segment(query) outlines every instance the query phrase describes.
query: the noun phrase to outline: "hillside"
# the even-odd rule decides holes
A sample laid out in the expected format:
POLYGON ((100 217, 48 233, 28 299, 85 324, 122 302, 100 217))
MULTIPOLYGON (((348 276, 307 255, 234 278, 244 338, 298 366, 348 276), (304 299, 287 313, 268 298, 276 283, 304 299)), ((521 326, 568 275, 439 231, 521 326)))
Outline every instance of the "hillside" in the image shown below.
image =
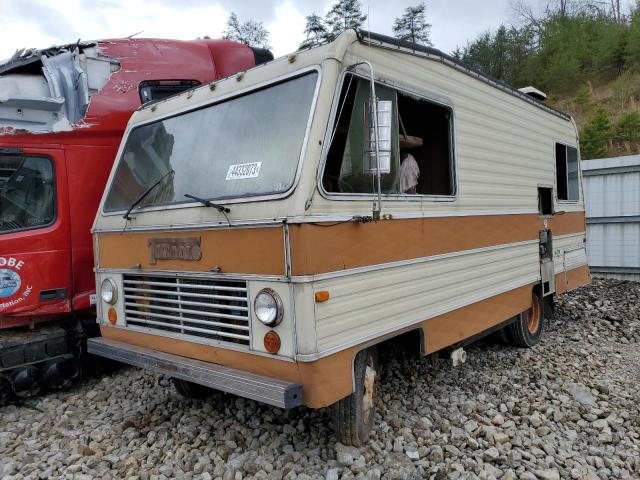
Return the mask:
POLYGON ((562 95, 554 95, 549 99, 549 103, 561 110, 571 114, 579 127, 583 159, 640 154, 640 74, 624 73, 615 80, 598 84, 588 81, 573 92, 562 95))
POLYGON ((549 103, 573 115, 580 129, 581 157, 585 159, 640 153, 640 0, 625 14, 620 9, 619 3, 595 2, 588 0, 575 0, 571 2, 551 2, 542 16, 534 16, 530 10, 521 10, 521 21, 516 25, 502 26, 494 32, 486 32, 453 53, 455 57, 491 75, 517 87, 533 86, 547 92, 549 103))

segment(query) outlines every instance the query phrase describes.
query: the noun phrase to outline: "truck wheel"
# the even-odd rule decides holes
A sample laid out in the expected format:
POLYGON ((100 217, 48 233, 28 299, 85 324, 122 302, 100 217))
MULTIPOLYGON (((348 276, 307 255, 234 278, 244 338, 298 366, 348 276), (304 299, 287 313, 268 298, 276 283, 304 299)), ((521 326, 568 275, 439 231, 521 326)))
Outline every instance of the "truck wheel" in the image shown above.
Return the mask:
POLYGON ((346 445, 361 446, 368 440, 374 422, 375 404, 378 396, 379 368, 378 357, 376 348, 372 347, 358 353, 355 359, 354 364, 355 392, 333 405, 333 418, 336 435, 340 442, 346 445))
POLYGON ((176 378, 172 378, 173 383, 176 390, 179 394, 186 398, 190 398, 199 399, 204 398, 211 394, 212 389, 199 384, 176 378))
POLYGON ((505 328, 506 335, 510 343, 515 346, 528 348, 532 347, 538 343, 542 335, 544 324, 544 317, 542 300, 534 291, 532 294, 532 307, 519 315, 516 321, 512 323, 505 328))

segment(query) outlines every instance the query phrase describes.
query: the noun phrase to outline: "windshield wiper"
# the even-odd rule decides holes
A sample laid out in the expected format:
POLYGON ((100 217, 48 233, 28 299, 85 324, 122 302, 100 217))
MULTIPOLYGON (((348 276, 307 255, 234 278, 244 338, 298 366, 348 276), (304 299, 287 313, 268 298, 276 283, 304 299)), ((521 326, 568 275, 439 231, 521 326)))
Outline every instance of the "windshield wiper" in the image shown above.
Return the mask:
POLYGON ((192 199, 204 205, 204 206, 214 208, 223 213, 229 213, 230 209, 229 208, 219 204, 214 203, 206 199, 201 198, 190 194, 185 194, 184 196, 188 198, 192 199))
POLYGON ((129 220, 131 219, 130 214, 133 209, 152 191, 167 177, 175 173, 174 169, 167 172, 161 178, 143 192, 130 206, 127 211, 123 216, 124 219, 129 220))

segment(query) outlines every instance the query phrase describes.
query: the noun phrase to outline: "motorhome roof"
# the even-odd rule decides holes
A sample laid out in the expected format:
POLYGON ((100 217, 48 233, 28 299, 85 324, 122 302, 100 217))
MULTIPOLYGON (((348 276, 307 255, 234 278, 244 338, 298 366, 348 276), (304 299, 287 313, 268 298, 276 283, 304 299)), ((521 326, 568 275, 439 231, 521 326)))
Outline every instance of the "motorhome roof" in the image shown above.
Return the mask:
MULTIPOLYGON (((572 119, 568 114, 549 106, 505 83, 469 66, 437 49, 401 40, 381 34, 362 30, 358 31, 351 29, 344 32, 334 40, 317 46, 301 50, 254 67, 248 70, 247 73, 261 71, 272 68, 277 71, 272 74, 272 79, 284 74, 281 67, 288 64, 298 56, 303 61, 294 63, 299 68, 319 63, 323 60, 330 57, 341 60, 349 46, 356 42, 373 47, 397 51, 406 54, 413 55, 439 62, 464 73, 547 112, 569 121, 572 119)), ((150 119, 146 112, 159 110, 154 118, 173 115, 181 111, 198 108, 211 101, 210 95, 205 102, 202 95, 195 94, 210 90, 210 86, 204 85, 193 90, 192 94, 184 93, 154 103, 141 106, 133 116, 130 123, 146 122, 150 119), (185 95, 194 96, 193 102, 189 108, 185 109, 184 99, 185 95)), ((225 88, 236 83, 227 77, 212 83, 224 87, 226 93, 233 88, 225 88)), ((259 75, 264 78, 255 79, 259 85, 269 80, 269 75, 259 75)), ((238 80, 243 79, 244 74, 232 76, 238 80)), ((294 66, 286 70, 293 70, 294 66)))
POLYGON ((361 30, 356 32, 361 43, 377 47, 390 48, 410 54, 417 54, 438 60, 462 71, 513 95, 544 110, 549 111, 570 121, 570 115, 556 109, 502 81, 475 68, 470 66, 459 60, 435 48, 422 45, 402 40, 385 35, 367 31, 361 30))

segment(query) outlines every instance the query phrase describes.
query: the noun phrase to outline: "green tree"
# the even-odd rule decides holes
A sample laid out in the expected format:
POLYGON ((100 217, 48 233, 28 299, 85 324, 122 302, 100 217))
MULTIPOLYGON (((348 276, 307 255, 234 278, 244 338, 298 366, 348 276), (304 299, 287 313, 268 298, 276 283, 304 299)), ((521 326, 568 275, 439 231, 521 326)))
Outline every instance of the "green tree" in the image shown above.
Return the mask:
POLYGON ((522 73, 522 69, 527 59, 533 52, 535 36, 532 28, 522 28, 508 27, 501 25, 494 34, 488 31, 483 33, 472 42, 468 43, 464 48, 456 50, 453 55, 468 64, 486 73, 499 79, 518 86, 524 86, 532 84, 522 73))
POLYGON ((306 24, 304 32, 306 36, 305 40, 300 45, 299 49, 309 48, 320 44, 328 39, 328 32, 322 18, 314 12, 306 17, 306 24))
POLYGON ((636 144, 640 144, 640 112, 637 111, 625 112, 618 120, 613 127, 616 140, 623 142, 628 142, 636 144))
POLYGON ((482 70, 517 86, 533 85, 550 93, 567 93, 573 91, 586 81, 610 81, 626 70, 640 71, 640 8, 636 8, 630 20, 621 22, 617 4, 613 7, 606 7, 605 3, 586 0, 564 1, 550 2, 546 13, 541 16, 534 15, 524 2, 516 3, 519 12, 525 23, 517 27, 500 26, 495 32, 485 32, 462 49, 462 59, 482 70))
POLYGON ((271 48, 269 44, 269 33, 264 27, 262 23, 251 20, 241 23, 236 14, 232 12, 227 21, 227 27, 223 34, 223 38, 237 41, 253 47, 264 48, 271 48))
POLYGON ((612 84, 612 96, 620 110, 624 110, 628 103, 633 102, 633 99, 640 94, 640 75, 632 73, 629 69, 620 75, 612 84))
POLYGON ((588 120, 584 127, 580 137, 581 156, 585 159, 602 158, 607 156, 608 142, 613 138, 613 127, 606 110, 601 107, 596 110, 588 120))
POLYGON ((339 0, 331 8, 327 14, 325 19, 325 23, 328 33, 329 39, 333 39, 346 30, 351 28, 356 29, 361 28, 368 16, 362 13, 361 6, 359 0, 339 0))
POLYGON ((584 84, 578 88, 572 102, 584 111, 588 109, 591 104, 592 98, 592 94, 590 86, 588 84, 584 84))
POLYGON ((640 72, 640 2, 638 2, 636 6, 635 10, 632 14, 629 28, 629 32, 625 55, 625 62, 627 66, 635 71, 640 72))
POLYGON ((426 7, 423 2, 415 6, 410 6, 406 8, 403 15, 395 19, 392 29, 395 37, 413 43, 431 46, 432 44, 430 40, 429 32, 431 25, 426 20, 425 13, 426 7))

